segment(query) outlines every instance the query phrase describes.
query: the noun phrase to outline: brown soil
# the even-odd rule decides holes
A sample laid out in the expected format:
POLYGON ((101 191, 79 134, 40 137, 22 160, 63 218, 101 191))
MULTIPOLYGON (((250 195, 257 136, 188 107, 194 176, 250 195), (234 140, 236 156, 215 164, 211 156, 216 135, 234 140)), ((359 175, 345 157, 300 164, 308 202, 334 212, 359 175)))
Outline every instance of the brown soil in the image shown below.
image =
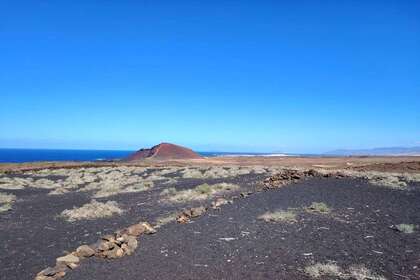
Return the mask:
POLYGON ((128 158, 129 161, 148 159, 164 160, 173 159, 198 159, 202 157, 190 149, 180 146, 168 143, 162 143, 149 149, 142 149, 131 155, 128 158))
POLYGON ((211 165, 233 165, 244 166, 251 165, 272 166, 295 167, 334 169, 342 169, 374 171, 399 172, 404 172, 415 173, 420 172, 420 156, 397 156, 395 157, 216 157, 193 159, 183 159, 139 161, 135 161, 127 162, 123 161, 107 162, 41 162, 0 164, 0 172, 10 172, 45 169, 90 167, 111 166, 161 166, 174 165, 179 166, 202 165, 206 166, 211 165))

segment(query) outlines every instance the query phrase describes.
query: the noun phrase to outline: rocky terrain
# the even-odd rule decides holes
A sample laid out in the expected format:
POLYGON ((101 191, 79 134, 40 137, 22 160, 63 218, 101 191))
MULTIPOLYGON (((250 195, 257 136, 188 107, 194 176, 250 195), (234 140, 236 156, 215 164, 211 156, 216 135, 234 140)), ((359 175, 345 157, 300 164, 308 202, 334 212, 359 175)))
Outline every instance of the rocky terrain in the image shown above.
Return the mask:
POLYGON ((350 158, 337 165, 338 159, 329 159, 323 162, 305 159, 294 160, 306 163, 299 165, 275 165, 270 158, 267 165, 253 164, 232 164, 235 158, 212 164, 210 160, 162 162, 144 164, 118 163, 98 165, 86 163, 78 166, 66 165, 36 169, 5 168, 0 176, 0 242, 4 253, 0 255, 0 279, 194 279, 419 279, 420 223, 420 175, 416 158, 404 162, 350 158))

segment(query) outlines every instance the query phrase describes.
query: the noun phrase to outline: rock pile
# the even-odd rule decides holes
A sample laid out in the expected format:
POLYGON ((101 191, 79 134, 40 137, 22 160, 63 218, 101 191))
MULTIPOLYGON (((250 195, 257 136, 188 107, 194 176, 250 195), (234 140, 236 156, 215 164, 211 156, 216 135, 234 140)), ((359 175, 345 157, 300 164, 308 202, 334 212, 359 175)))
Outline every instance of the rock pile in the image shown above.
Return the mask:
POLYGON ((190 218, 195 218, 200 216, 204 214, 208 209, 206 207, 202 206, 200 207, 192 208, 184 210, 179 214, 177 216, 176 221, 179 223, 183 224, 187 223, 192 219, 190 218))
POLYGON ((232 200, 228 200, 224 198, 217 198, 216 200, 211 203, 212 208, 215 209, 220 209, 221 206, 227 204, 233 203, 233 201, 232 200))
POLYGON ((301 170, 287 169, 283 169, 273 176, 270 177, 263 181, 264 185, 263 189, 271 189, 278 188, 285 185, 290 183, 294 183, 306 177, 322 177, 327 175, 322 174, 319 172, 313 169, 303 171, 301 170))
POLYGON ((75 268, 79 266, 81 260, 95 256, 102 258, 114 259, 123 257, 125 255, 131 255, 138 246, 138 237, 143 234, 154 234, 156 231, 151 225, 146 222, 133 225, 109 235, 104 236, 94 244, 90 245, 84 245, 80 246, 73 252, 64 256, 57 258, 55 267, 49 267, 41 271, 35 278, 35 280, 55 280, 64 277, 67 270, 75 268))

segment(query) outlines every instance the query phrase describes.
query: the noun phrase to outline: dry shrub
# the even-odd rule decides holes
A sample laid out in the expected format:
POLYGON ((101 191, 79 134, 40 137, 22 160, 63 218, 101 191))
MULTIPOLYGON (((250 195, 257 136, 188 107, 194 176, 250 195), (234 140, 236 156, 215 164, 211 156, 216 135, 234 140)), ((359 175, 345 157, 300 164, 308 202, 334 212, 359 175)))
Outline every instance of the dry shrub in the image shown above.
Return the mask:
POLYGON ((240 188, 238 185, 225 183, 212 184, 214 185, 205 184, 199 185, 192 189, 178 191, 174 188, 169 188, 162 191, 160 195, 164 196, 163 200, 168 202, 179 203, 198 200, 205 200, 210 198, 218 194, 219 194, 236 190, 240 188))
POLYGON ((70 210, 66 209, 60 215, 61 217, 70 222, 82 220, 92 220, 102 218, 107 218, 117 214, 119 215, 123 213, 123 210, 119 206, 117 202, 113 201, 108 201, 104 203, 93 200, 89 203, 85 204, 78 208, 74 207, 74 208, 70 210))
POLYGON ((153 187, 154 183, 152 181, 148 182, 144 182, 139 182, 139 183, 126 186, 124 186, 116 184, 104 184, 98 191, 97 190, 93 196, 95 198, 99 198, 108 197, 114 195, 126 193, 130 193, 141 192, 146 191, 153 187))
POLYGON ((281 210, 276 211, 272 212, 267 212, 259 216, 258 218, 267 222, 282 222, 291 223, 296 222, 296 214, 294 211, 290 210, 285 211, 281 210))
POLYGON ((365 279, 374 280, 386 280, 386 278, 380 275, 376 274, 372 272, 367 268, 363 265, 354 265, 349 268, 349 272, 350 278, 357 280, 367 280, 365 279))
POLYGON ((309 212, 314 212, 323 214, 327 214, 331 212, 331 211, 330 207, 326 204, 322 202, 313 202, 310 206, 305 209, 309 212))
POLYGON ((201 179, 218 178, 222 178, 235 177, 241 175, 249 174, 252 170, 251 168, 234 166, 225 167, 215 166, 217 167, 199 168, 186 168, 181 171, 182 175, 182 178, 192 178, 201 179))
POLYGON ((396 229, 401 232, 408 234, 414 233, 415 229, 416 229, 416 225, 412 224, 398 224, 397 226, 396 224, 396 229))
POLYGON ((313 278, 318 278, 322 277, 327 276, 342 278, 344 275, 341 268, 337 265, 333 263, 316 263, 316 264, 309 266, 307 266, 304 270, 306 274, 313 278))
POLYGON ((156 227, 161 227, 169 223, 176 221, 177 213, 170 213, 170 214, 158 217, 156 221, 156 227))
POLYGON ((12 194, 9 194, 0 192, 0 213, 3 212, 9 211, 12 207, 12 205, 15 201, 16 200, 16 196, 12 194))
MULTIPOLYGON (((371 184, 375 185, 399 190, 403 190, 407 188, 407 182, 420 182, 420 175, 418 174, 399 173, 389 172, 367 171, 340 170, 334 170, 334 172, 339 172, 345 175, 350 177, 366 179, 371 184)), ((322 174, 331 173, 331 170, 324 170, 320 169, 316 170, 322 174)))
POLYGON ((317 263, 311 266, 307 266, 304 270, 306 274, 313 278, 319 279, 319 278, 323 279, 325 277, 333 277, 337 279, 343 279, 366 280, 386 280, 386 278, 380 275, 376 274, 372 272, 364 265, 353 265, 347 270, 349 271, 345 271, 340 267, 334 263, 328 262, 330 263, 317 263))

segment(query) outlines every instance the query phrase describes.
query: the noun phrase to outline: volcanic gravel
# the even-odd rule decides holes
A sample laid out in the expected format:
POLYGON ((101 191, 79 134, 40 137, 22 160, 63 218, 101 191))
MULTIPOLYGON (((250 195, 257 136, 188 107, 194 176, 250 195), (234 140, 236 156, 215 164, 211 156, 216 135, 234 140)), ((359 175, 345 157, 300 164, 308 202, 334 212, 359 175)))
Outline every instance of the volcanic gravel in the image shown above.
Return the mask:
MULTIPOLYGON (((138 248, 134 255, 111 261, 92 258, 82 263, 80 267, 69 273, 64 279, 249 279, 310 279, 303 270, 306 266, 316 263, 335 262, 345 270, 352 265, 364 265, 372 271, 389 279, 420 279, 420 238, 419 229, 411 234, 402 233, 390 228, 390 226, 403 223, 420 225, 420 191, 393 190, 378 186, 372 186, 361 180, 326 178, 316 178, 285 186, 279 189, 256 193, 244 199, 235 199, 233 204, 223 206, 221 210, 211 210, 201 217, 186 225, 172 223, 159 229, 155 235, 141 237, 138 248), (298 214, 296 223, 268 223, 256 218, 265 212, 294 207, 298 214), (314 214, 303 210, 313 202, 323 202, 332 208, 330 214, 314 214)), ((322 277, 322 279, 338 279, 333 277, 322 277)))

